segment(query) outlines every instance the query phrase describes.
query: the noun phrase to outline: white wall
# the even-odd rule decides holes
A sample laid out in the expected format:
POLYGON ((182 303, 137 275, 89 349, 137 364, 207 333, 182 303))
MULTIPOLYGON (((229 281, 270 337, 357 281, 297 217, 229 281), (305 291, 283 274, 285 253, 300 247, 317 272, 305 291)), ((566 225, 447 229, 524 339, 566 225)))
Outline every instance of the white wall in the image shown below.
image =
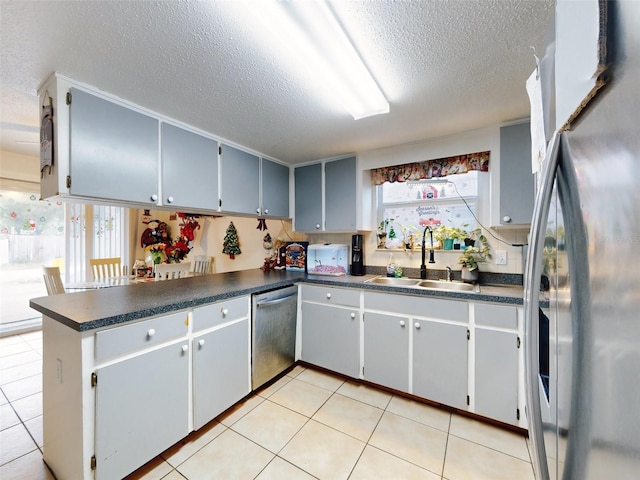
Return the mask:
MULTIPOLYGON (((193 260, 197 255, 213 256, 217 273, 242 270, 257 269, 263 265, 265 257, 269 256, 271 252, 263 249, 263 238, 268 232, 274 241, 279 238, 283 241, 304 240, 305 236, 292 230, 291 222, 271 219, 266 219, 267 231, 257 230, 258 222, 256 218, 246 217, 226 217, 200 217, 198 221, 201 227, 196 231, 196 237, 192 245, 194 247, 184 261, 188 262, 193 260), (235 224, 240 244, 241 253, 232 260, 226 255, 222 253, 224 236, 231 221, 235 224)), ((135 246, 133 259, 140 259, 144 260, 146 255, 140 241, 142 234, 147 227, 141 219, 144 210, 132 209, 130 214, 136 220, 131 229, 132 242, 135 246)), ((165 222, 170 226, 172 239, 176 239, 179 234, 179 219, 170 220, 170 216, 176 212, 156 210, 150 210, 151 217, 165 222)))
POLYGON ((38 157, 29 156, 5 151, 0 151, 0 188, 13 189, 19 189, 31 192, 39 192, 39 183, 40 179, 39 168, 40 161, 38 157))
MULTIPOLYGON (((497 203, 497 190, 491 186, 498 180, 494 176, 499 166, 500 142, 500 126, 498 125, 439 138, 368 151, 357 152, 359 173, 364 178, 368 178, 368 170, 375 168, 447 157, 482 151, 491 151, 490 170, 485 182, 481 186, 481 198, 479 216, 482 223, 487 226, 491 224, 491 205, 497 203)), ((508 246, 491 237, 491 233, 508 243, 526 243, 528 230, 503 230, 485 229, 492 251, 498 249, 507 251, 508 261, 507 265, 498 266, 491 260, 480 267, 483 271, 506 273, 523 273, 521 248, 508 246)), ((404 267, 419 268, 421 263, 421 250, 407 251, 400 251, 377 250, 377 239, 374 231, 362 232, 365 236, 365 265, 386 266, 389 258, 389 253, 393 253, 394 261, 404 267)), ((436 264, 427 267, 441 270, 450 265, 454 270, 459 269, 458 260, 459 252, 438 250, 435 256, 436 264)), ((309 236, 312 243, 351 243, 351 234, 314 234, 309 236)), ((363 181, 363 202, 370 202, 372 215, 376 215, 375 187, 363 181)), ((375 217, 371 223, 374 228, 377 223, 375 217)))

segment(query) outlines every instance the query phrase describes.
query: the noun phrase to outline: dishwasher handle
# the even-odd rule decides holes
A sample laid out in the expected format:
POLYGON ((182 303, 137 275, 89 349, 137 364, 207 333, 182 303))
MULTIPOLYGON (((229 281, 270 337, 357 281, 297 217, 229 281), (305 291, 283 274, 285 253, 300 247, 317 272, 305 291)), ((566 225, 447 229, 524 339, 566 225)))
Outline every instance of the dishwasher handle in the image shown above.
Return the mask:
POLYGON ((256 304, 258 308, 271 306, 274 305, 283 303, 292 299, 296 298, 298 294, 296 293, 291 295, 277 299, 268 301, 258 301, 256 304))

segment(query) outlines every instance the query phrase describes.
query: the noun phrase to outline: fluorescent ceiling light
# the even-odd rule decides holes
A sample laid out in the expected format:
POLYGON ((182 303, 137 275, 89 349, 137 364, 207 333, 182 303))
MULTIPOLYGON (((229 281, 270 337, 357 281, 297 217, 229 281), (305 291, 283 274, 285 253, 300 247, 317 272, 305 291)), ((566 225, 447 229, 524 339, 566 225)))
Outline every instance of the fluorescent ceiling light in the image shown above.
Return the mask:
POLYGON ((340 101, 354 118, 359 119, 389 112, 389 104, 356 50, 331 7, 325 0, 300 0, 288 1, 262 0, 250 3, 250 8, 273 35, 279 38, 284 47, 290 50, 299 64, 306 66, 331 94, 340 101))

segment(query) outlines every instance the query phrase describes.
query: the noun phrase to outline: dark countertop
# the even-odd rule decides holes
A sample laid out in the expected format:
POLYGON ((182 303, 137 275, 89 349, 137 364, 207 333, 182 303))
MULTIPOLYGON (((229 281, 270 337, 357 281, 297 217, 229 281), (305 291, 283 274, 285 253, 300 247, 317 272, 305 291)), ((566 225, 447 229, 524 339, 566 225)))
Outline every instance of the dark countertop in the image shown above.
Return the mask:
POLYGON ((257 269, 192 277, 175 280, 144 283, 35 298, 30 301, 30 306, 41 313, 77 331, 87 331, 174 311, 186 309, 235 297, 253 294, 302 282, 310 284, 333 286, 391 293, 513 304, 523 304, 523 288, 515 286, 481 286, 480 293, 430 290, 364 283, 377 275, 331 277, 281 271, 264 272, 257 269))

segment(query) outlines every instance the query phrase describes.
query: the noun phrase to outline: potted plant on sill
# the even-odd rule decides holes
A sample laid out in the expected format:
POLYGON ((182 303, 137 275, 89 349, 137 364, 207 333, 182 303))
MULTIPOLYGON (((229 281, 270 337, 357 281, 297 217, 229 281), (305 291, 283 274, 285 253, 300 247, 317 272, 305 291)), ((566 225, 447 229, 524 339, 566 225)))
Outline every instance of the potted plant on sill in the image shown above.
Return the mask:
POLYGON ((467 233, 463 239, 465 247, 471 247, 475 246, 476 241, 478 241, 485 246, 487 242, 486 236, 482 232, 481 228, 476 228, 468 232, 464 232, 467 233))
POLYGON ((457 227, 450 227, 442 225, 433 230, 434 238, 441 242, 442 248, 445 250, 452 250, 454 241, 457 240, 459 241, 464 239, 468 235, 465 231, 457 227))
MULTIPOLYGON (((461 273, 461 277, 464 282, 471 283, 477 283, 479 276, 479 263, 486 262, 488 258, 492 258, 489 247, 479 236, 479 246, 469 246, 464 249, 459 257, 458 261, 462 266, 461 273)), ((480 236, 486 240, 483 234, 480 236)))

